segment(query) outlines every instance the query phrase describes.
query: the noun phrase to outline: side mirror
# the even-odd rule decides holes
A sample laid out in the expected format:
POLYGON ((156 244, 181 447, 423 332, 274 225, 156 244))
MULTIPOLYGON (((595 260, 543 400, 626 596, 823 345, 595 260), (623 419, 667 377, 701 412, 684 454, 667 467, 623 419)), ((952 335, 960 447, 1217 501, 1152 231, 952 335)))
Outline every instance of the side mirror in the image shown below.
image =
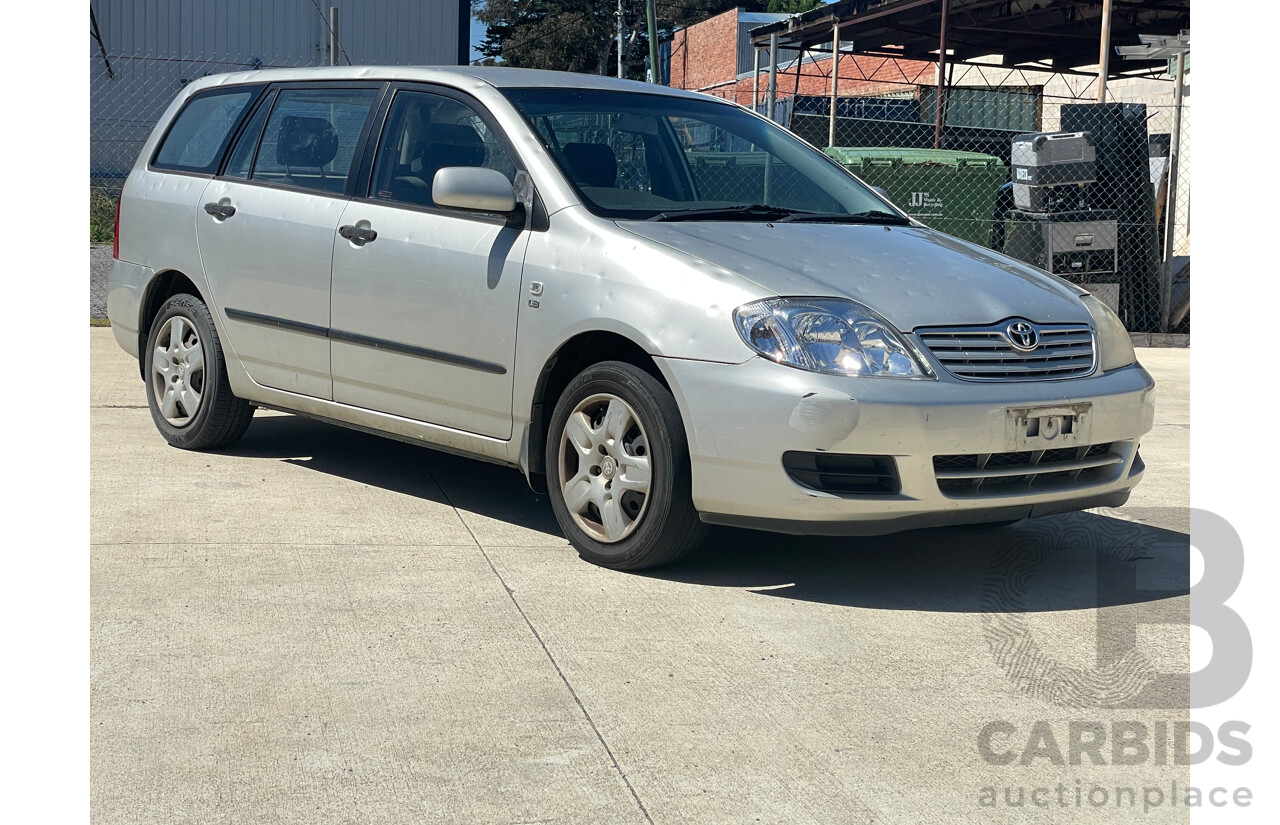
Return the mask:
POLYGON ((432 185, 432 201, 440 207, 505 214, 514 213, 517 203, 512 184, 503 174, 493 169, 478 167, 448 167, 437 170, 432 185))
POLYGON ((870 186, 869 188, 875 193, 882 198, 887 201, 892 202, 886 190, 879 186, 870 186))

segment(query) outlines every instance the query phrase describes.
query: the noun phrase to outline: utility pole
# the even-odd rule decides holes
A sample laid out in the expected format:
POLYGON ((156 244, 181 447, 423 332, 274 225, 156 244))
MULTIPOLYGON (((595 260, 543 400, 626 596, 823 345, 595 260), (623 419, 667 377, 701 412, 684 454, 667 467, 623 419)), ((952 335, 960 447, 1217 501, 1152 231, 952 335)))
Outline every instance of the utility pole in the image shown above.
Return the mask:
POLYGON ((939 40, 938 73, 936 95, 934 148, 939 150, 942 146, 942 141, 944 124, 945 98, 946 87, 945 83, 947 64, 946 42, 948 10, 948 0, 942 0, 939 40))
POLYGON ((339 42, 338 33, 339 21, 338 8, 335 6, 330 6, 329 11, 329 27, 330 31, 329 50, 329 65, 334 66, 339 65, 339 42))
MULTIPOLYGON (((1168 333, 1170 323, 1172 282, 1177 223, 1178 178, 1185 78, 1190 42, 1189 31, 1184 30, 1178 36, 1138 35, 1141 46, 1116 46, 1116 52, 1123 59, 1149 60, 1168 59, 1173 61, 1169 68, 1175 76, 1174 99, 1174 117, 1168 163, 1168 178, 1164 219, 1165 230, 1164 247, 1164 262, 1161 283, 1160 308, 1160 329, 1168 333)), ((1106 72, 1102 69, 1099 80, 1105 80, 1106 72)), ((1103 44, 1107 45, 1109 38, 1104 35, 1103 44)), ((1100 101, 1104 93, 1100 90, 1100 101)))
POLYGON ((759 101, 759 85, 760 63, 760 49, 753 45, 754 58, 753 69, 752 100, 752 107, 753 111, 758 111, 759 101))
POLYGON ((1106 87, 1109 68, 1112 8, 1112 0, 1104 0, 1103 4, 1099 67, 1098 103, 1106 103, 1106 87))
POLYGON ((837 108, 838 104, 838 85, 840 50, 840 36, 839 21, 835 20, 833 24, 832 64, 830 101, 828 146, 834 146, 836 137, 837 108))
POLYGON ((1170 328, 1173 269, 1177 222, 1178 184, 1178 175, 1180 159, 1180 141, 1187 52, 1179 50, 1176 57, 1174 101, 1174 120, 1171 138, 1167 192, 1167 205, 1164 211, 1165 232, 1164 269, 1162 275, 1161 314, 1161 331, 1168 333, 1170 328))
MULTIPOLYGON (((778 46, 778 34, 776 31, 770 34, 769 48, 770 60, 767 93, 767 116, 770 121, 775 120, 777 92, 778 46)), ((766 154, 766 163, 770 159, 771 155, 766 154)))
POLYGON ((621 79, 624 75, 623 64, 623 19, 622 0, 618 0, 616 16, 617 30, 617 78, 621 79))
POLYGON ((649 43, 649 48, 651 72, 649 83, 661 83, 661 75, 658 60, 658 54, 655 0, 646 0, 646 13, 649 43))

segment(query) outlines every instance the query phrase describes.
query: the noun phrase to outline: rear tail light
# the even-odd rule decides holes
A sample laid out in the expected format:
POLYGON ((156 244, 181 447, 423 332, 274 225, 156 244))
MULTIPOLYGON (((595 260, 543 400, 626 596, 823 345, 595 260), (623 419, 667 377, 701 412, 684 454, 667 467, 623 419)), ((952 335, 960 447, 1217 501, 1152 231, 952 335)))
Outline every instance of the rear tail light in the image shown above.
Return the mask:
POLYGON ((117 198, 113 231, 113 259, 119 260, 119 227, 120 209, 123 198, 123 186, 117 198))

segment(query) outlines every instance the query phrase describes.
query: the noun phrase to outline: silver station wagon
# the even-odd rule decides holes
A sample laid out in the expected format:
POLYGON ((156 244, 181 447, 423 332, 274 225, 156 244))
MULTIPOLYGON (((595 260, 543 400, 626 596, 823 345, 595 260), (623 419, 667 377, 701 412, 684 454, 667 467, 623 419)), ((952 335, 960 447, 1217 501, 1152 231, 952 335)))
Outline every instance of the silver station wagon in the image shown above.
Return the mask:
POLYGON ((697 546, 713 523, 799 534, 869 535, 928 526, 1000 522, 1124 502, 1144 471, 1137 444, 1153 421, 1152 386, 1118 317, 1082 289, 1002 255, 924 227, 794 135, 741 107, 692 93, 626 81, 515 69, 350 67, 223 74, 190 83, 164 113, 122 188, 107 310, 119 345, 138 358, 154 423, 168 443, 187 450, 227 448, 245 432, 257 407, 290 412, 519 468, 536 491, 545 491, 564 534, 584 558, 606 567, 635 570, 668 562, 697 546))

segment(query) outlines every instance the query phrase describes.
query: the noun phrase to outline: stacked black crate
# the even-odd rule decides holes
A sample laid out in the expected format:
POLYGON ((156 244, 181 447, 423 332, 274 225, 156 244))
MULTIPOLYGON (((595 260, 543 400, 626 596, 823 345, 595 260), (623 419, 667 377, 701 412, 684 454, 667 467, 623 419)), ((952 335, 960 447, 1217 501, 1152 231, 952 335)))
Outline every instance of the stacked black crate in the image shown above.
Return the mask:
POLYGON ((1103 104, 1065 104, 1061 110, 1061 127, 1071 131, 1087 131, 1093 136, 1097 159, 1097 181, 1088 188, 1091 207, 1115 211, 1118 223, 1118 272, 1121 289, 1120 316, 1131 332, 1158 331, 1160 322, 1160 247, 1154 212, 1154 195, 1151 187, 1146 108, 1145 104, 1107 103, 1103 104))
POLYGON ((1023 134, 1013 138, 1011 149, 1012 172, 1011 195, 1012 209, 1006 213, 1004 252, 1088 288, 1114 308, 1119 308, 1120 289, 1117 283, 1117 212, 1096 208, 1089 195, 1097 176, 1096 155, 1093 137, 1086 131, 1023 134))

